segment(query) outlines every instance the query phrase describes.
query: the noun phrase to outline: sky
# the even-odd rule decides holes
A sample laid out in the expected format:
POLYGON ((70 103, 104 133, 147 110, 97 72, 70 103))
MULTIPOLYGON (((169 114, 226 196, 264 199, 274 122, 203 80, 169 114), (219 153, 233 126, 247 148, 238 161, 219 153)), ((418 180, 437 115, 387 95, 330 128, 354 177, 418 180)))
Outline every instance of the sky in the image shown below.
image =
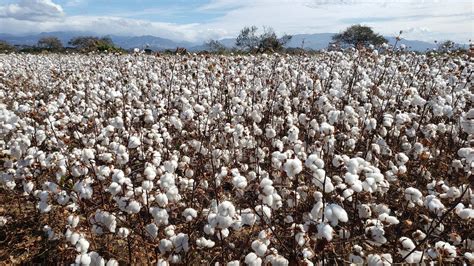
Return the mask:
POLYGON ((403 29, 402 37, 413 40, 434 41, 451 40, 462 43, 467 43, 474 38, 474 0, 291 0, 122 0, 0 0, 0 33, 7 33, 19 35, 44 32, 61 31, 81 31, 105 35, 125 35, 129 36, 152 35, 170 39, 196 42, 237 36, 240 29, 245 26, 272 27, 277 34, 326 33, 337 33, 354 24, 363 24, 386 36, 395 36, 403 29))

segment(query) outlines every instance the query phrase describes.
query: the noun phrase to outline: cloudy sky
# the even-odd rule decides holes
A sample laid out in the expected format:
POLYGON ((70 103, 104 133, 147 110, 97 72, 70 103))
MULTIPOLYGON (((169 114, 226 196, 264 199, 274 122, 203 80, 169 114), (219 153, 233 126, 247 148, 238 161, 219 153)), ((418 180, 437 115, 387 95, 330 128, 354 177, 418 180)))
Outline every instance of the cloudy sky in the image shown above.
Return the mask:
POLYGON ((370 26, 387 36, 394 36, 402 29, 404 38, 428 41, 451 39, 458 42, 467 43, 474 38, 474 0, 293 0, 126 0, 0 0, 0 33, 23 34, 56 31, 85 31, 100 34, 133 35, 143 35, 148 34, 177 40, 200 41, 208 39, 237 36, 238 30, 247 25, 270 26, 278 33, 282 34, 339 32, 349 25, 358 23, 370 26))

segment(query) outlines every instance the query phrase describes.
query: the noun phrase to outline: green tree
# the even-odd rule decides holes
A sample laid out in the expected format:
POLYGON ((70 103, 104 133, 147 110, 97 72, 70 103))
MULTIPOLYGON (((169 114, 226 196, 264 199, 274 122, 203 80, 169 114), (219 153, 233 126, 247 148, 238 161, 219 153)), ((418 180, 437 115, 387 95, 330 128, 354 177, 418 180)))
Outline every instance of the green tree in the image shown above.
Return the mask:
POLYGON ((11 52, 15 50, 15 47, 11 45, 7 42, 2 40, 0 40, 0 53, 11 52))
POLYGON ((47 36, 49 37, 43 37, 37 41, 39 42, 37 43, 38 47, 43 48, 50 50, 55 51, 61 50, 63 47, 63 45, 61 41, 56 37, 52 36, 47 36))
POLYGON ((69 42, 69 44, 80 50, 84 52, 100 51, 102 52, 107 51, 114 52, 119 51, 122 49, 116 47, 110 37, 102 37, 102 38, 91 36, 81 36, 73 38, 69 42))
POLYGON ((374 45, 380 45, 388 41, 381 35, 374 32, 371 27, 361 25, 357 24, 359 25, 354 25, 349 27, 341 33, 334 35, 333 38, 334 41, 349 45, 357 46, 367 46, 371 44, 374 45))
POLYGON ((256 26, 252 26, 250 27, 244 27, 240 32, 236 40, 236 46, 243 50, 251 51, 258 48, 259 41, 259 37, 257 33, 258 28, 256 26))
POLYGON ((291 40, 292 36, 288 35, 285 35, 278 39, 278 37, 272 28, 265 28, 263 33, 260 35, 257 34, 258 27, 254 26, 243 28, 240 33, 236 40, 236 46, 243 50, 253 52, 257 51, 262 52, 274 52, 283 50, 284 46, 291 40))
POLYGON ((275 32, 270 28, 266 28, 268 29, 265 29, 264 33, 259 36, 259 51, 265 52, 267 51, 274 52, 283 50, 285 45, 291 40, 292 36, 290 35, 286 35, 286 34, 280 38, 278 38, 275 32))
POLYGON ((211 40, 207 42, 206 41, 205 45, 207 49, 212 52, 221 53, 225 52, 227 50, 225 46, 220 42, 217 40, 211 40))

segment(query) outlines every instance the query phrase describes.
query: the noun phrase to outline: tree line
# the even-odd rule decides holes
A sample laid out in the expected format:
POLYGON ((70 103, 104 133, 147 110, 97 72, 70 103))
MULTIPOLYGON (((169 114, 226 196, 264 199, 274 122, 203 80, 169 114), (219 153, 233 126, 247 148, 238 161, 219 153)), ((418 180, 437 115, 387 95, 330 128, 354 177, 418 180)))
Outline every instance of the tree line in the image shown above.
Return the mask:
MULTIPOLYGON (((306 52, 303 48, 290 48, 286 47, 293 37, 287 34, 279 37, 272 28, 264 28, 262 33, 258 33, 258 27, 254 26, 243 27, 235 41, 235 47, 230 48, 224 45, 221 41, 215 40, 210 40, 205 43, 205 50, 209 52, 222 54, 227 53, 271 53, 275 52, 298 53, 306 52)), ((110 37, 81 36, 73 38, 68 42, 69 47, 65 47, 59 38, 52 36, 47 36, 38 40, 36 45, 19 49, 16 47, 0 40, 0 52, 12 52, 16 51, 25 52, 40 52, 44 51, 55 52, 63 52, 69 50, 80 52, 126 52, 125 50, 115 45, 110 37)), ((376 47, 388 42, 383 36, 373 31, 371 27, 358 24, 349 27, 340 33, 336 34, 332 37, 333 42, 329 44, 328 49, 341 49, 351 47, 360 48, 372 46, 376 47)), ((452 41, 448 40, 437 44, 439 52, 447 52, 459 50, 460 46, 452 41)), ((183 52, 184 48, 177 47, 176 51, 183 52)), ((174 51, 168 50, 169 54, 174 51)))

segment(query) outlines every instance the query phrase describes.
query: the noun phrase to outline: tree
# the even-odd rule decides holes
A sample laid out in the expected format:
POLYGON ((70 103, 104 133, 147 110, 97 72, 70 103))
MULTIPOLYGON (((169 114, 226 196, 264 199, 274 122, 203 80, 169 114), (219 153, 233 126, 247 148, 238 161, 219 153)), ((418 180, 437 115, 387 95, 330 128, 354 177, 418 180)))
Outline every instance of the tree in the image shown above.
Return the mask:
POLYGON ((388 41, 381 35, 376 33, 371 28, 367 26, 363 26, 358 24, 359 25, 354 25, 349 27, 341 33, 334 35, 333 38, 334 41, 349 45, 352 45, 356 47, 361 46, 367 46, 371 44, 374 45, 380 45, 388 41))
POLYGON ((205 44, 205 45, 211 52, 222 53, 226 51, 226 47, 220 42, 217 40, 211 40, 206 43, 205 44))
POLYGON ((236 40, 236 46, 243 50, 252 51, 257 51, 264 52, 271 51, 269 52, 281 51, 287 43, 291 40, 292 36, 286 34, 279 39, 276 34, 272 28, 265 28, 263 33, 261 35, 257 35, 258 28, 255 26, 250 27, 246 27, 242 29, 239 35, 236 40))
POLYGON ((267 51, 274 52, 283 50, 284 46, 285 45, 291 40, 292 36, 290 35, 286 35, 286 34, 280 38, 278 38, 275 32, 271 28, 267 28, 261 36, 260 34, 259 41, 259 46, 258 46, 260 51, 267 51))
POLYGON ((54 51, 61 50, 63 47, 62 43, 57 37, 51 36, 47 36, 49 37, 44 37, 40 39, 39 38, 38 44, 37 42, 38 47, 43 48, 54 51))
POLYGON ((443 42, 442 41, 439 45, 438 43, 438 51, 443 52, 447 52, 459 49, 460 48, 458 44, 457 45, 454 41, 448 40, 447 40, 443 42))
POLYGON ((111 38, 109 37, 102 37, 102 38, 91 36, 81 36, 73 38, 69 42, 69 44, 80 50, 84 52, 101 51, 101 52, 106 51, 120 51, 120 49, 115 46, 111 38))
POLYGON ((250 51, 255 49, 258 48, 259 41, 259 37, 256 32, 257 32, 258 28, 256 26, 253 26, 249 27, 244 27, 240 32, 236 40, 236 46, 244 50, 246 50, 250 51))
POLYGON ((0 40, 0 53, 9 52, 11 52, 15 50, 15 47, 11 45, 7 42, 6 41, 0 40))

